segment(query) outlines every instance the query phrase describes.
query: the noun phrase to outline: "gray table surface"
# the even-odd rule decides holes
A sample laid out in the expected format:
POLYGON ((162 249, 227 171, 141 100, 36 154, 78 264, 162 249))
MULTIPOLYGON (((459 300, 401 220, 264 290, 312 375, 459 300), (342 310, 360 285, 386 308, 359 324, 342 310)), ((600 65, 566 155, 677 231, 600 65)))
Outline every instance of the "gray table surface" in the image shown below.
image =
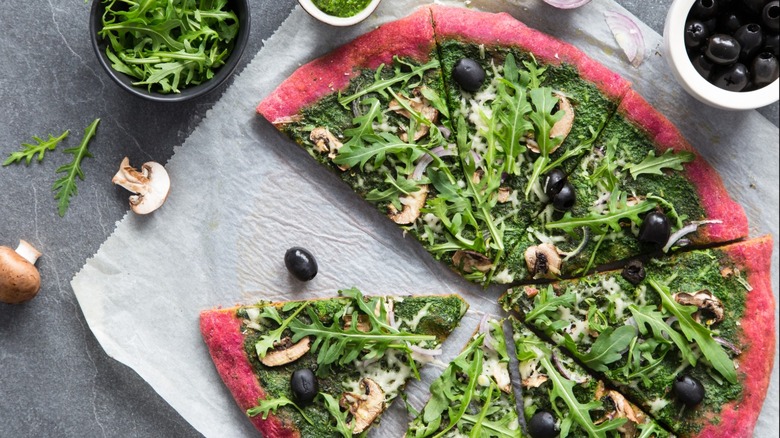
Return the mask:
MULTIPOLYGON (((125 155, 133 164, 151 160, 165 163, 172 155, 174 146, 182 144, 230 82, 211 94, 187 103, 162 105, 142 101, 120 90, 101 70, 88 40, 88 5, 82 0, 2 0, 0 4, 0 161, 34 135, 58 134, 70 128, 69 146, 76 145, 85 127, 96 117, 103 118, 91 147, 94 157, 82 162, 87 179, 79 182, 79 192, 66 216, 60 219, 50 188, 55 179, 55 169, 69 160, 62 153, 50 153, 41 165, 0 167, 0 246, 16 246, 18 239, 28 240, 45 254, 37 263, 44 283, 39 296, 26 304, 15 306, 0 304, 0 437, 75 436, 198 436, 197 432, 131 370, 107 356, 88 328, 70 285, 70 280, 109 235, 127 211, 127 192, 108 183, 125 155)), ((295 0, 252 0, 251 39, 238 70, 249 62, 295 5, 295 0)), ((657 31, 661 33, 669 0, 626 0, 619 2, 657 31)), ((778 125, 778 103, 760 111, 778 125)))

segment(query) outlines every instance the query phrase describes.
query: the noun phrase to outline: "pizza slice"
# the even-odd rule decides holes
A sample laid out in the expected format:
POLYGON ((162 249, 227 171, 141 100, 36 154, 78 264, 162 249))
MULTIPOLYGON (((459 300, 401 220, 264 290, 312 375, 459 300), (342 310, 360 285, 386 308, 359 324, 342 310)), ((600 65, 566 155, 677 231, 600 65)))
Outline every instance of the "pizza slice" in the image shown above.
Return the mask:
POLYGON ((501 320, 489 319, 485 316, 482 321, 478 330, 458 357, 451 361, 440 377, 433 382, 430 390, 431 398, 416 418, 412 421, 406 434, 408 438, 417 438, 439 436, 514 437, 520 435, 520 427, 510 375, 508 369, 509 358, 501 320))
POLYGON ((717 174, 685 140, 675 127, 635 92, 631 91, 622 100, 617 112, 608 122, 592 148, 574 169, 557 177, 573 188, 576 199, 572 207, 562 215, 551 206, 531 224, 534 238, 519 246, 514 254, 509 256, 510 263, 526 267, 535 278, 580 275, 594 268, 651 252, 666 252, 685 245, 699 245, 731 241, 748 236, 747 220, 742 208, 730 198, 717 174), (539 254, 543 254, 550 269, 531 263, 539 254))
POLYGON ((770 280, 772 239, 768 236, 721 247, 684 252, 670 257, 649 261, 632 260, 620 271, 611 271, 551 284, 516 288, 503 298, 504 305, 521 313, 526 323, 545 333, 555 342, 568 350, 590 369, 601 373, 617 388, 680 436, 730 437, 751 435, 768 388, 775 342, 774 303, 770 280))
POLYGON ((418 368, 436 355, 440 344, 458 324, 468 306, 458 295, 389 297, 364 297, 358 289, 340 290, 340 298, 270 303, 203 311, 200 317, 200 329, 218 373, 241 409, 245 411, 256 428, 266 437, 327 436, 351 436, 362 433, 378 420, 387 405, 396 398, 409 378, 418 377, 418 368))
POLYGON ((485 280, 506 283, 525 278, 525 264, 517 265, 504 262, 516 247, 532 239, 533 233, 529 228, 545 210, 546 205, 569 203, 565 195, 548 200, 541 183, 543 176, 554 171, 571 172, 581 157, 591 150, 591 146, 629 88, 627 81, 589 58, 576 48, 526 26, 509 15, 478 12, 467 9, 433 6, 434 28, 459 149, 468 148, 471 154, 464 157, 462 168, 473 180, 482 201, 490 211, 493 244, 483 256, 493 265, 485 280))
POLYGON ((664 438, 674 436, 620 393, 606 386, 603 381, 589 374, 567 355, 563 354, 554 347, 542 340, 527 327, 514 318, 511 319, 522 388, 522 403, 524 414, 525 433, 532 438, 541 437, 589 437, 593 438, 620 437, 664 438))

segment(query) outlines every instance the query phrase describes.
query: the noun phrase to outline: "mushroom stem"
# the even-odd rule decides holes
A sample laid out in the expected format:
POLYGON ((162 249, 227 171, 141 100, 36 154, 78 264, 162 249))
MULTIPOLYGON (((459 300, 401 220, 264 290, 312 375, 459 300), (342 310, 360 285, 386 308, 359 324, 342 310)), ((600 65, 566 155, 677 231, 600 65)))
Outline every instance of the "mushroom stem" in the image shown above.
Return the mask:
POLYGON ((20 239, 19 244, 15 250, 15 252, 30 263, 34 265, 39 257, 41 256, 41 253, 28 242, 20 239))

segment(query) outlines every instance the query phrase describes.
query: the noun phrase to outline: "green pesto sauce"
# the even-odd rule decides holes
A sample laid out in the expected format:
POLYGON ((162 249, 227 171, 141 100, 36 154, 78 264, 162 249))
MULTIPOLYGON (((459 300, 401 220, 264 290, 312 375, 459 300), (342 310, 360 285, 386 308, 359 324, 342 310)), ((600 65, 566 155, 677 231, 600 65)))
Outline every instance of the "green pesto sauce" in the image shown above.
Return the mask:
POLYGON ((320 10, 330 15, 345 18, 354 16, 367 7, 371 0, 313 0, 312 2, 320 10))

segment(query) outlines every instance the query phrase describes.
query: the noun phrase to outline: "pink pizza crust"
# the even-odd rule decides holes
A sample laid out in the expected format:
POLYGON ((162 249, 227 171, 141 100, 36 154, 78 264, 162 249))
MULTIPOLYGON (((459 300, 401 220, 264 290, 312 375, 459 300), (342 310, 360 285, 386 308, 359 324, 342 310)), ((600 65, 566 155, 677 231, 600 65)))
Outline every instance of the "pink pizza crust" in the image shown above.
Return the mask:
MULTIPOLYGON (((265 398, 265 393, 253 371, 244 349, 244 338, 241 332, 241 321, 235 316, 236 308, 204 311, 200 315, 200 329, 213 361, 220 376, 240 408, 244 412, 248 409, 257 405, 257 400, 265 398)), ((248 418, 261 433, 264 438, 297 438, 301 436, 293 425, 284 422, 270 413, 265 421, 261 415, 248 418)))
POLYGON ((361 69, 376 69, 382 64, 391 65, 394 56, 410 59, 423 63, 429 61, 435 47, 430 11, 426 8, 421 8, 405 18, 385 24, 370 32, 299 68, 274 91, 258 105, 257 111, 273 124, 284 123, 297 114, 302 109, 315 103, 325 96, 346 89, 351 79, 359 75, 361 69))
POLYGON ((673 123, 655 109, 635 91, 631 90, 625 96, 618 109, 618 113, 647 134, 655 144, 658 156, 668 149, 691 152, 696 155, 695 160, 684 165, 685 175, 695 186, 707 219, 720 220, 719 224, 709 224, 699 228, 698 232, 690 236, 693 243, 726 242, 746 237, 748 233, 748 221, 742 207, 729 196, 719 175, 695 150, 685 139, 673 123))
POLYGON ((531 28, 506 13, 487 13, 461 8, 432 5, 435 34, 439 44, 449 39, 466 43, 483 44, 487 47, 514 47, 533 54, 536 59, 545 63, 558 66, 562 64, 568 64, 576 68, 581 78, 592 83, 611 100, 619 101, 630 88, 630 83, 616 73, 590 58, 578 49, 551 36, 531 28))
POLYGON ((774 360, 774 351, 776 331, 774 317, 775 304, 771 284, 772 236, 758 238, 721 248, 741 269, 752 289, 747 295, 744 315, 740 322, 742 333, 739 345, 743 352, 738 358, 738 371, 743 388, 742 397, 723 406, 721 412, 708 416, 712 418, 696 437, 705 438, 723 438, 752 437, 754 428, 760 413, 767 393, 774 360))

